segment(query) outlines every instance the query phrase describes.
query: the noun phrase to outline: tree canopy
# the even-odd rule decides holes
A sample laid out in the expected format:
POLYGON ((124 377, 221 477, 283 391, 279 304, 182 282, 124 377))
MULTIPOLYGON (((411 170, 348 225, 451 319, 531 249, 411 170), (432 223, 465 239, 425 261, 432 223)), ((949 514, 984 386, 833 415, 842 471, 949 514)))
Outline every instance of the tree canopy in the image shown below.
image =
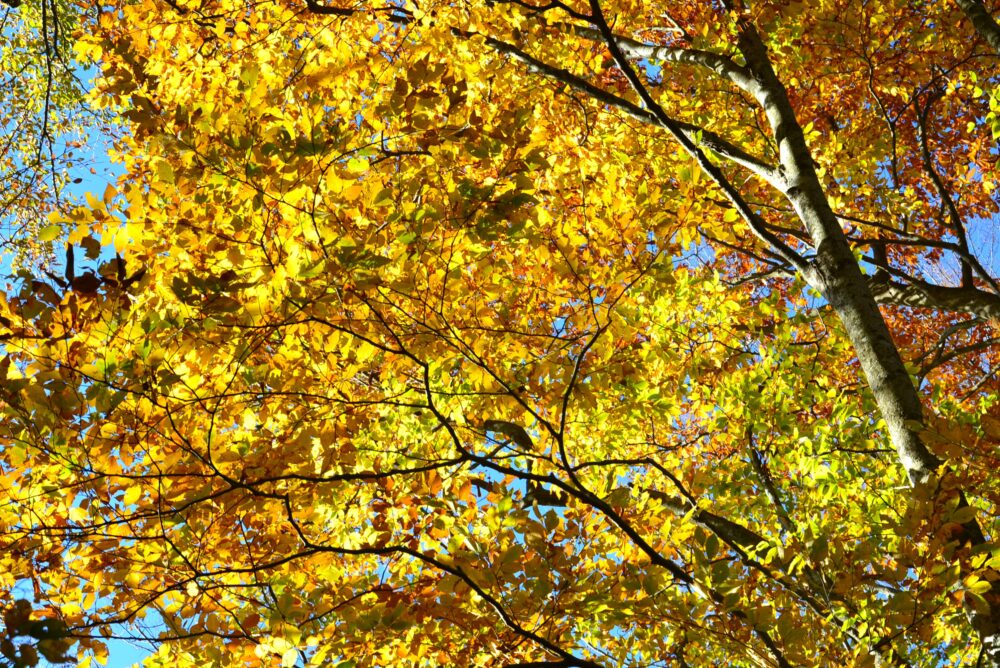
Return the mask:
POLYGON ((54 211, 65 213, 74 202, 73 183, 82 183, 81 175, 99 159, 103 141, 88 148, 86 138, 99 136, 101 126, 110 141, 113 118, 96 112, 84 102, 86 91, 86 65, 77 60, 72 51, 73 35, 78 23, 79 9, 64 0, 47 0, 22 6, 15 0, 8 0, 0 4, 0 185, 0 247, 13 265, 36 270, 52 261, 51 242, 60 234, 60 228, 48 224, 47 215, 54 211))
POLYGON ((0 490, 1 660, 19 668, 44 660, 107 663, 109 637, 148 642, 147 666, 798 666, 1000 666, 1000 378, 997 138, 1000 134, 1000 28, 982 1, 406 0, 333 5, 338 0, 114 0, 79 7, 73 52, 99 72, 89 103, 125 129, 113 148, 123 176, 76 207, 42 206, 48 238, 67 242, 65 264, 13 280, 0 300, 0 490))

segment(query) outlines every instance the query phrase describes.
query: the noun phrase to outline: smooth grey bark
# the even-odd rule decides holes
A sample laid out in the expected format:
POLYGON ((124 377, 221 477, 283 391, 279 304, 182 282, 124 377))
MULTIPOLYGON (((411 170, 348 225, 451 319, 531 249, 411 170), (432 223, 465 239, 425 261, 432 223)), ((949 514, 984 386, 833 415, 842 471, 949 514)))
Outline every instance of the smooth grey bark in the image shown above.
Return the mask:
MULTIPOLYGON (((990 591, 986 595, 989 610, 981 613, 974 610, 969 612, 969 619, 979 635, 982 645, 979 664, 1000 667, 1000 581, 994 581, 990 591)), ((1000 24, 989 14, 981 0, 956 0, 958 5, 969 19, 977 33, 986 41, 996 54, 1000 56, 1000 24)), ((995 318, 1000 308, 994 301, 991 309, 982 313, 995 318)))
POLYGON ((968 313, 984 319, 1000 319, 1000 296, 977 288, 950 287, 921 282, 916 282, 909 284, 883 279, 869 279, 869 287, 875 299, 879 303, 956 312, 968 313))
POLYGON ((956 0, 956 2, 971 22, 976 31, 992 48, 1000 56, 1000 26, 987 11, 981 0, 956 0))
MULTIPOLYGON (((773 69, 765 46, 754 26, 744 22, 741 27, 738 46, 759 86, 757 98, 764 110, 779 148, 779 160, 787 183, 786 196, 812 237, 817 256, 806 279, 826 298, 844 325, 889 432, 894 448, 912 483, 916 485, 933 480, 941 463, 922 441, 923 416, 921 402, 878 307, 867 278, 863 275, 845 234, 825 195, 800 125, 796 118, 785 88, 773 69)), ((967 607, 967 615, 982 644, 984 665, 1000 667, 1000 594, 995 588, 986 594, 986 609, 967 607)), ((975 546, 987 541, 978 523, 973 520, 963 525, 962 540, 975 546)), ((967 504, 963 496, 959 498, 960 505, 967 504)))
MULTIPOLYGON (((990 319, 1000 313, 1000 297, 973 287, 951 288, 919 282, 904 284, 864 275, 838 219, 829 204, 787 92, 771 65, 766 46, 752 25, 744 21, 737 45, 746 63, 742 65, 723 55, 689 49, 648 46, 626 37, 614 35, 600 13, 599 2, 592 0, 591 27, 572 26, 572 32, 592 39, 603 39, 628 77, 629 71, 624 55, 634 58, 653 57, 669 62, 684 62, 703 66, 753 96, 764 111, 779 149, 778 170, 713 136, 710 143, 702 139, 701 146, 760 175, 785 195, 810 236, 817 256, 807 263, 772 234, 717 167, 705 158, 687 126, 668 116, 638 81, 632 81, 646 109, 533 58, 514 46, 487 39, 491 46, 524 62, 531 70, 567 84, 638 119, 667 129, 721 188, 757 236, 805 276, 806 280, 823 295, 844 325, 883 418, 899 460, 914 486, 934 479, 942 462, 922 442, 923 413, 920 399, 877 304, 883 303, 969 312, 990 319)), ((988 610, 969 610, 969 618, 981 641, 986 665, 1000 667, 1000 597, 990 592, 988 610)), ((995 31, 997 49, 1000 54, 1000 30, 977 0, 958 1, 980 11, 977 27, 995 31)), ((978 546, 986 540, 976 520, 965 523, 962 540, 978 546)), ((719 535, 729 533, 734 542, 739 531, 718 521, 703 522, 719 535)))
MULTIPOLYGON (((867 277, 868 286, 877 303, 968 313, 984 319, 1000 318, 1000 295, 974 287, 947 287, 919 281, 900 282, 883 278, 867 277)), ((604 104, 620 110, 639 121, 671 130, 658 115, 626 99, 605 91, 566 70, 544 63, 511 44, 487 37, 487 43, 501 53, 507 54, 526 65, 530 71, 558 81, 604 104)), ((723 56, 707 52, 645 45, 630 38, 616 35, 616 42, 625 53, 634 58, 650 58, 701 65, 753 95, 759 93, 759 85, 744 68, 723 56)), ((699 141, 699 145, 717 156, 746 168, 783 193, 787 187, 783 171, 708 130, 676 119, 670 119, 675 127, 691 142, 699 141)), ((572 24, 559 26, 588 39, 604 39, 599 30, 572 24)))
POLYGON ((766 48, 756 31, 750 24, 743 24, 738 45, 756 82, 754 93, 766 115, 779 148, 779 159, 786 183, 785 195, 811 236, 816 254, 806 278, 826 299, 842 321, 885 421, 898 456, 912 482, 917 483, 932 478, 940 462, 927 448, 918 435, 923 419, 920 400, 858 263, 838 219, 830 206, 813 164, 811 155, 784 86, 773 70, 766 48))

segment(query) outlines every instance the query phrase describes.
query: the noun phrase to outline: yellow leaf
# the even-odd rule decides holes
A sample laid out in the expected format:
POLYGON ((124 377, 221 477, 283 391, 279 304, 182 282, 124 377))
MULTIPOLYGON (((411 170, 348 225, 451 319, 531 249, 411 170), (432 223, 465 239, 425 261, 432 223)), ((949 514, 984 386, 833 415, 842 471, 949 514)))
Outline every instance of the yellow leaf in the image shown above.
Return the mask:
POLYGON ((112 244, 115 250, 119 255, 124 253, 129 241, 128 231, 126 226, 119 226, 116 230, 112 238, 112 244))
POLYGON ((87 203, 90 208, 95 211, 104 211, 104 206, 103 202, 97 199, 92 193, 88 191, 85 195, 87 203))
POLYGON ((137 484, 127 488, 123 496, 122 502, 123 502, 125 506, 130 507, 134 506, 142 494, 142 488, 137 484))
POLYGON ((59 225, 49 225, 42 228, 38 233, 38 237, 41 241, 46 242, 54 240, 61 234, 63 228, 59 225))

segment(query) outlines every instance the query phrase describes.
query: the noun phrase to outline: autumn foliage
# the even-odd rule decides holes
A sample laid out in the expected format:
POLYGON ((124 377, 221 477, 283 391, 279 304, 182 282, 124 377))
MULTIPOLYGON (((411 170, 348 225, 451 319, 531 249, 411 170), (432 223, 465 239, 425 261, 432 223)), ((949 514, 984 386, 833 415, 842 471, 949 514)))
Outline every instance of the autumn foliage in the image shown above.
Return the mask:
POLYGON ((886 0, 718 2, 477 0, 334 4, 310 0, 116 0, 80 8, 73 52, 99 72, 87 103, 126 128, 113 149, 123 176, 74 207, 51 206, 44 234, 71 258, 43 274, 14 276, 0 302, 0 490, 0 604, 4 608, 0 656, 18 668, 46 659, 106 663, 109 637, 149 641, 148 666, 1000 666, 1000 455, 996 137, 1000 135, 1000 64, 989 4, 886 0))

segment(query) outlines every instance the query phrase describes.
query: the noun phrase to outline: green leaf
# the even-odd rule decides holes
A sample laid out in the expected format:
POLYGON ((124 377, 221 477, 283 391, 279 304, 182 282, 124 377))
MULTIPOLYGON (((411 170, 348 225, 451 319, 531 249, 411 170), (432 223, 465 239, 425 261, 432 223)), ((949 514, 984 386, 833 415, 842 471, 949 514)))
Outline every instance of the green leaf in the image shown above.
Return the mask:
POLYGON ((39 229, 38 237, 40 241, 45 242, 53 241, 61 235, 63 230, 62 226, 58 225, 49 225, 39 229))

